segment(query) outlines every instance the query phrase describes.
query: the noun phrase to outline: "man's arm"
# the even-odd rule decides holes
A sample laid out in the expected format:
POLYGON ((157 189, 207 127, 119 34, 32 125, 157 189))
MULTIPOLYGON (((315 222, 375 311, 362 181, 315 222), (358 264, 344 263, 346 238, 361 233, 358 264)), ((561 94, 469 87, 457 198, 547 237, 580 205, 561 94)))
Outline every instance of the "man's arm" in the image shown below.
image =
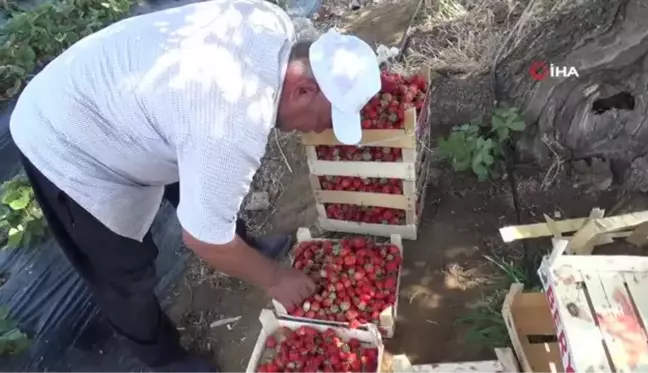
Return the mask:
POLYGON ((259 252, 247 245, 237 234, 231 242, 221 245, 213 245, 198 240, 192 236, 187 231, 183 231, 183 239, 186 245, 210 265, 221 272, 253 284, 264 289, 268 289, 277 283, 277 278, 279 274, 279 266, 259 253, 259 252))
POLYGON ((306 275, 299 271, 282 267, 277 263, 270 260, 248 245, 237 235, 231 242, 223 245, 213 245, 198 240, 183 230, 183 239, 186 245, 210 265, 219 271, 255 285, 265 290, 274 298, 281 303, 288 309, 300 305, 302 301, 313 293, 315 285, 306 275))
POLYGON ((243 199, 248 192, 254 174, 260 163, 260 159, 265 149, 265 137, 246 135, 244 127, 239 128, 231 124, 218 131, 210 131, 208 127, 195 127, 178 145, 178 164, 180 180, 180 199, 177 211, 179 220, 183 228, 183 238, 187 246, 214 268, 226 274, 251 283, 265 290, 288 309, 299 304, 316 289, 312 280, 302 272, 291 268, 285 268, 265 257, 236 235, 236 217, 243 199))

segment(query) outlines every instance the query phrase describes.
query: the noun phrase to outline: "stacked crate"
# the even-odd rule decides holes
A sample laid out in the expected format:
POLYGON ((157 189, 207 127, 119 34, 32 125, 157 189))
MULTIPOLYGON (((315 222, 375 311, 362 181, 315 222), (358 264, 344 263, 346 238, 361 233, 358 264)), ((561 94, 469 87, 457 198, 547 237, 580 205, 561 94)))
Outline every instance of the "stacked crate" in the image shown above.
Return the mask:
MULTIPOLYGON (((417 229, 425 196, 425 190, 429 160, 426 156, 426 147, 429 142, 430 130, 428 122, 429 88, 419 114, 416 108, 411 108, 405 111, 403 129, 363 129, 361 142, 357 151, 380 148, 393 153, 394 149, 403 156, 396 161, 368 161, 324 160, 319 157, 325 150, 321 147, 342 146, 341 152, 352 150, 337 141, 332 130, 316 133, 305 134, 302 138, 310 171, 310 178, 321 228, 328 231, 385 236, 398 234, 407 239, 415 240, 417 236, 417 229), (326 212, 330 204, 341 204, 347 206, 379 207, 393 209, 398 218, 398 225, 388 220, 378 223, 362 222, 336 219, 326 212), (401 194, 395 194, 358 191, 328 190, 323 186, 333 177, 346 177, 363 178, 362 182, 379 179, 397 179, 402 181, 401 194)), ((426 68, 419 73, 430 84, 430 71, 426 68)))

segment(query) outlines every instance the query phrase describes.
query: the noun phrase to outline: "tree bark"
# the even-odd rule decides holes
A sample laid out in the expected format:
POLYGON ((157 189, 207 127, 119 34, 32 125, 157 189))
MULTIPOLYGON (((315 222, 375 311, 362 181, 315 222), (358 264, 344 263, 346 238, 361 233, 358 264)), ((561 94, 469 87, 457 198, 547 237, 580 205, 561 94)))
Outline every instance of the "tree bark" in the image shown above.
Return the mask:
POLYGON ((558 143, 552 149, 559 153, 563 161, 585 159, 595 157, 609 161, 619 182, 631 189, 648 191, 648 80, 648 0, 591 0, 576 2, 567 10, 549 20, 539 23, 499 64, 496 73, 499 90, 508 101, 524 109, 524 116, 529 126, 519 142, 518 148, 522 155, 546 165, 551 164, 553 153, 546 143, 558 143), (541 81, 532 80, 529 70, 531 61, 542 60, 558 66, 575 66, 580 77, 547 78, 541 81))

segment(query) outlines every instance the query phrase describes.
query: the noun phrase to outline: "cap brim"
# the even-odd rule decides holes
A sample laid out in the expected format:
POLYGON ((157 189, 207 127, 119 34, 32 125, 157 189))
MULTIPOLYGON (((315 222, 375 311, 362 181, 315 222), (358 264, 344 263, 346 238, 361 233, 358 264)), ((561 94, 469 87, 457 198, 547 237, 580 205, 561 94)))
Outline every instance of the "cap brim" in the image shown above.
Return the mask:
POLYGON ((334 134, 339 142, 348 145, 356 145, 361 142, 362 136, 361 117, 359 112, 349 113, 351 112, 344 112, 334 107, 332 109, 332 121, 334 134))

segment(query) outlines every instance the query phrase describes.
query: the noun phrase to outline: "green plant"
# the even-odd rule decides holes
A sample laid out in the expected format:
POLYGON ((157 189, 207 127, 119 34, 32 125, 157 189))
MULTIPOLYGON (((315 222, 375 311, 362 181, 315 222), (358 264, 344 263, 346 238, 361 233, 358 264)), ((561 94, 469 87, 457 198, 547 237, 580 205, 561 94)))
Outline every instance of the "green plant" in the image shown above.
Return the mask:
POLYGON ((19 176, 4 183, 0 188, 0 244, 3 250, 9 248, 15 248, 37 242, 45 237, 47 230, 46 223, 41 210, 34 196, 34 192, 26 178, 19 176))
POLYGON ((498 177, 502 168, 503 148, 510 139, 513 132, 519 132, 525 129, 525 124, 521 117, 517 108, 503 105, 494 109, 490 122, 485 123, 479 118, 474 120, 467 124, 455 126, 447 138, 440 138, 439 143, 439 149, 442 157, 450 161, 454 170, 458 172, 462 172, 471 169, 481 182, 490 177, 498 177))
POLYGON ((22 352, 30 345, 30 341, 27 335, 20 330, 17 326, 17 323, 9 318, 9 311, 7 307, 0 307, 0 356, 7 356, 16 355, 22 352))
POLYGON ((12 13, 12 17, 0 28, 0 101, 7 100, 18 94, 34 70, 39 66, 45 65, 78 40, 118 20, 129 13, 133 0, 61 0, 44 3, 28 11, 12 13))
POLYGON ((512 283, 523 283, 528 290, 535 291, 540 290, 539 278, 530 278, 526 276, 527 271, 523 267, 524 263, 519 264, 492 256, 484 255, 485 259, 495 265, 501 272, 501 283, 496 290, 487 296, 482 306, 477 308, 466 316, 461 318, 457 319, 457 323, 468 325, 469 328, 465 336, 467 342, 483 347, 493 348, 509 346, 510 342, 506 326, 501 314, 501 309, 509 288, 512 283))

